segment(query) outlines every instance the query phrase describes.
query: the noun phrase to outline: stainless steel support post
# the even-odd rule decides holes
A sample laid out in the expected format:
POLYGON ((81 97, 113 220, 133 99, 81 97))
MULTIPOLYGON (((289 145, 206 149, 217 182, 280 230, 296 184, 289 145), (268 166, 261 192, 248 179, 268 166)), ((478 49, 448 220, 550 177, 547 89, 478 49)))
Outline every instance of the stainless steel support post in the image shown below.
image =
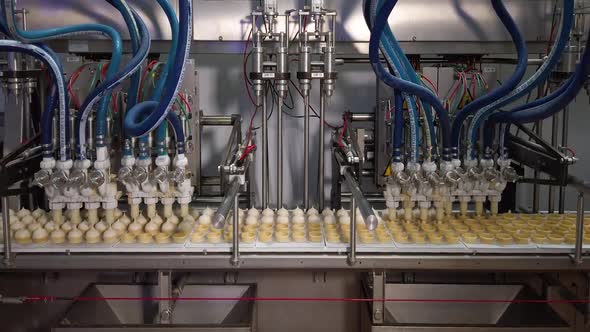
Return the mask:
POLYGON ((9 203, 7 197, 2 197, 1 201, 2 209, 3 238, 4 256, 3 262, 5 267, 9 267, 11 264, 11 255, 12 257, 11 248, 11 243, 9 215, 9 203))
MULTIPOLYGON (((538 213, 539 211, 540 195, 540 185, 536 183, 534 184, 533 185, 533 213, 538 213)), ((543 122, 539 120, 536 124, 536 134, 540 136, 542 136, 543 130, 543 122)), ((535 180, 539 179, 539 173, 536 169, 534 172, 534 178, 535 180)), ((539 88, 539 97, 543 96, 542 95, 542 88, 539 88)))
POLYGON ((267 112, 266 91, 263 91, 262 102, 262 148, 262 209, 268 207, 268 184, 269 180, 268 167, 268 129, 267 112))
MULTIPOLYGON (((569 109, 570 108, 566 107, 563 112, 562 131, 562 136, 561 147, 568 147, 569 125, 569 109)), ((563 214, 565 211, 565 209, 566 187, 562 185, 559 189, 559 201, 558 210, 560 214, 563 214)))
POLYGON ((234 204, 233 227, 232 252, 231 263, 232 265, 237 267, 239 264, 239 194, 236 194, 234 200, 234 204))
POLYGON ((303 202, 305 210, 310 209, 309 192, 309 146, 310 134, 309 113, 310 99, 309 94, 304 97, 304 202, 303 202))
POLYGON ((279 93, 277 109, 278 110, 277 119, 277 169, 277 209, 283 208, 283 152, 284 148, 283 143, 283 123, 282 112, 283 98, 279 93))
POLYGON ((349 248, 348 263, 351 267, 356 264, 356 200, 353 195, 351 202, 351 220, 350 231, 349 248))
POLYGON ((319 134, 320 138, 319 151, 319 177, 318 181, 319 193, 319 209, 321 212, 324 208, 325 202, 324 186, 325 186, 325 129, 324 125, 325 121, 326 101, 326 94, 324 91, 324 85, 322 80, 320 91, 320 127, 319 134))
POLYGON ((373 280, 373 289, 372 318, 373 324, 383 324, 384 320, 384 310, 385 288, 385 272, 372 272, 373 280))
POLYGON ((584 226, 584 193, 580 192, 578 196, 577 205, 576 233, 576 240, 574 256, 574 263, 578 265, 582 263, 583 238, 584 226))
MULTIPOLYGON (((558 143, 558 129, 559 121, 558 114, 554 114, 552 118, 551 141, 551 143, 553 147, 557 147, 558 143)), ((553 186, 549 186, 548 191, 548 213, 554 213, 555 211, 555 187, 553 186)))
POLYGON ((172 324, 172 316, 171 303, 170 299, 172 298, 172 276, 170 271, 158 271, 158 285, 160 293, 160 297, 162 298, 159 302, 159 318, 158 320, 159 324, 172 324))

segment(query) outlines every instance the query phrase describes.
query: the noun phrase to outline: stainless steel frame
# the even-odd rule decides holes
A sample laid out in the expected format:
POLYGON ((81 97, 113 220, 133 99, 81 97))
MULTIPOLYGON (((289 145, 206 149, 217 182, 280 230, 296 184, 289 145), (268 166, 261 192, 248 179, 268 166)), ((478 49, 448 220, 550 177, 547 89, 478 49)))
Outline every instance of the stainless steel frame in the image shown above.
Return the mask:
MULTIPOLYGON (((546 255, 532 254, 497 254, 493 255, 479 254, 475 255, 455 254, 413 253, 401 254, 378 254, 356 253, 356 264, 350 266, 347 254, 286 254, 270 253, 254 254, 241 252, 239 259, 239 270, 350 270, 369 271, 373 270, 424 271, 500 271, 509 272, 590 271, 590 261, 586 259, 575 265, 567 254, 550 254, 546 255)), ((146 271, 169 270, 182 271, 203 270, 225 270, 229 271, 238 269, 230 262, 231 254, 217 254, 213 253, 201 254, 158 253, 140 254, 107 254, 103 253, 77 254, 17 254, 13 258, 13 264, 8 268, 3 266, 0 271, 60 271, 73 270, 146 271)))

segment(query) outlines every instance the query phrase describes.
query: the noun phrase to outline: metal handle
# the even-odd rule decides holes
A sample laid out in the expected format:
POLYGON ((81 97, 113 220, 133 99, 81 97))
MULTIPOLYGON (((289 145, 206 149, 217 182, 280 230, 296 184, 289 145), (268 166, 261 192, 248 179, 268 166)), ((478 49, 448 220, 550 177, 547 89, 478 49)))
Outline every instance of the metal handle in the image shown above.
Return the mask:
POLYGON ((212 223, 213 227, 217 229, 221 229, 224 227, 226 218, 229 212, 232 208, 234 204, 234 201, 237 196, 240 185, 238 177, 234 177, 230 183, 225 196, 214 217, 212 223))
MULTIPOLYGON (((344 173, 344 177, 354 198, 359 206, 360 211, 368 230, 373 230, 377 227, 378 223, 378 219, 375 215, 371 206, 364 196, 350 168, 347 168, 344 173)), ((351 211, 353 218, 356 213, 356 207, 351 211)))

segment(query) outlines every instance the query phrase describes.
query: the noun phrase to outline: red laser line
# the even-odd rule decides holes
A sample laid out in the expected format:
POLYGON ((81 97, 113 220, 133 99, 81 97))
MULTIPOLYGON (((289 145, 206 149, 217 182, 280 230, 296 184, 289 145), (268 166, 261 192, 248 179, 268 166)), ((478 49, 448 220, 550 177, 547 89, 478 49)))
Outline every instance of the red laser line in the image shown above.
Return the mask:
POLYGON ((493 299, 411 299, 399 298, 381 299, 359 298, 313 298, 303 297, 299 298, 283 297, 180 297, 176 298, 162 297, 67 297, 39 296, 24 297, 26 302, 48 302, 68 300, 69 301, 216 301, 220 302, 233 301, 258 302, 386 302, 409 303, 453 303, 476 304, 505 303, 546 304, 585 304, 590 303, 590 300, 582 299, 574 299, 570 300, 554 299, 547 300, 543 299, 515 299, 511 300, 493 299))

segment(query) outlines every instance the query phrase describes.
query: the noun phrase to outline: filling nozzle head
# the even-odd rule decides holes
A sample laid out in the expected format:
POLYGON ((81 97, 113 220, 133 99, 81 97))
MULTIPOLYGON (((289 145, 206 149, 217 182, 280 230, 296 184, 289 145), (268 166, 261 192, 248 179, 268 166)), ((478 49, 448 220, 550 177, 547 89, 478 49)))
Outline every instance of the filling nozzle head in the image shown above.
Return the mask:
POLYGON ((106 181, 105 175, 104 172, 97 170, 93 170, 88 173, 88 184, 92 187, 97 188, 103 185, 106 181))
POLYGON ((503 179, 507 182, 511 182, 512 183, 517 181, 521 178, 516 171, 512 166, 506 166, 508 167, 504 167, 501 171, 501 175, 503 179))
POLYGON ((53 187, 61 191, 64 190, 68 182, 68 177, 67 173, 63 170, 56 170, 55 172, 51 174, 50 183, 53 187))
POLYGON ((46 187, 51 184, 52 179, 51 172, 48 170, 41 170, 37 172, 36 172, 34 176, 33 185, 38 186, 42 188, 46 187))

